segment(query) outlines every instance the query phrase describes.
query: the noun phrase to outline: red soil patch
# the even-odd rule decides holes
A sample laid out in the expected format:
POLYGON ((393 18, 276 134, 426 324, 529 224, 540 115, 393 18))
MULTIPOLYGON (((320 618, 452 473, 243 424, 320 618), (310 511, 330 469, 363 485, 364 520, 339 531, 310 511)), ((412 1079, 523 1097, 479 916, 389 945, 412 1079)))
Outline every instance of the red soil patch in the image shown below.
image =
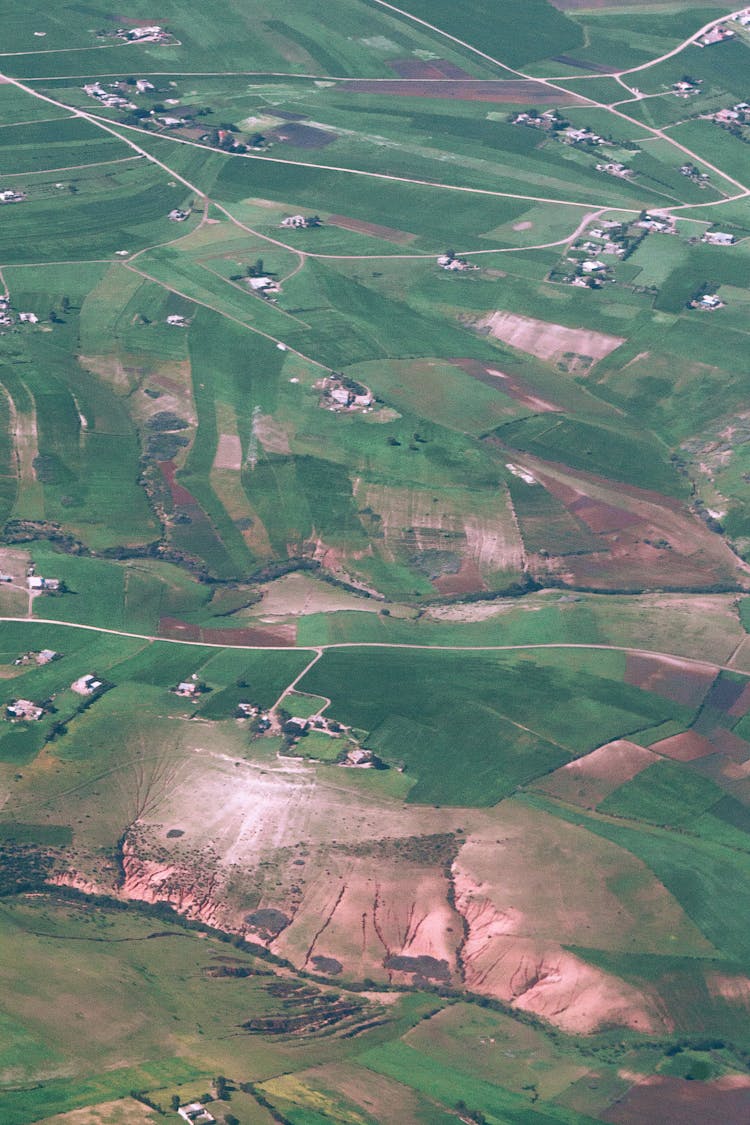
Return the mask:
POLYGON ((598 534, 604 534, 619 531, 626 527, 630 527, 643 522, 640 517, 625 509, 584 496, 568 506, 568 510, 583 521, 593 531, 598 534))
POLYGON ((480 571, 475 562, 470 559, 464 559, 458 572, 454 574, 445 574, 432 581, 433 587, 442 595, 456 596, 476 592, 483 591, 487 589, 480 571))
POLYGON ((158 633, 162 636, 174 639, 196 641, 200 641, 200 627, 196 625, 182 622, 178 619, 166 616, 168 617, 161 617, 159 621, 158 633))
POLYGON ((693 731, 688 731, 663 740, 653 744, 651 748, 654 752, 677 761, 687 762, 699 759, 716 753, 716 747, 708 739, 693 731))
POLYGON ((743 689, 742 693, 727 711, 731 716, 744 716, 750 709, 750 683, 747 683, 743 689))
POLYGON ((627 654, 626 660, 625 682, 675 702, 689 706, 697 707, 702 701, 716 675, 715 668, 697 668, 676 659, 668 660, 649 655, 627 654))
POLYGON ((163 477, 169 486, 172 497, 173 503, 180 506, 199 506, 197 502, 190 492, 177 482, 175 478, 176 471, 176 467, 173 461, 158 462, 163 477))
POLYGON ((292 624, 266 627, 249 627, 234 629, 204 628, 169 616, 160 618, 158 631, 160 636, 171 639, 186 640, 209 644, 267 647, 285 647, 296 644, 296 626, 292 624))
POLYGON ((280 142, 285 142, 304 149, 317 149, 325 147, 337 139, 337 134, 295 122, 291 122, 280 127, 268 134, 271 139, 280 142))
POLYGON ((453 365, 457 366, 473 378, 482 383, 502 392, 523 405, 539 413, 544 412, 559 412, 561 408, 535 395, 533 389, 515 377, 494 368, 489 368, 477 360, 465 358, 458 358, 448 360, 453 365))
POLYGON ((438 59, 428 62, 413 58, 388 60, 387 65, 400 77, 406 79, 465 79, 470 78, 467 72, 447 60, 438 59))
POLYGON ((597 749, 581 758, 566 764, 547 777, 537 782, 535 787, 551 795, 585 808, 593 809, 612 792, 657 761, 657 756, 650 751, 626 740, 616 740, 597 749))
POLYGON ((326 220, 327 225, 331 225, 341 228, 399 244, 409 244, 415 240, 416 235, 393 228, 359 220, 340 215, 331 215, 326 220))
MULTIPOLYGON (((385 96, 422 97, 504 103, 538 105, 559 102, 559 93, 546 86, 532 82, 509 80, 407 80, 360 80, 341 82, 339 88, 352 93, 377 94, 385 96)), ((566 100, 580 100, 573 94, 568 94, 566 100)))
POLYGON ((602 1119, 615 1125, 642 1125, 649 1122, 658 1122, 662 1125, 724 1125, 750 1121, 750 1078, 734 1074, 711 1082, 699 1082, 665 1076, 654 1075, 646 1078, 628 1091, 626 1095, 602 1114, 602 1119))
POLYGON ((717 727, 707 737, 719 753, 737 762, 742 763, 750 759, 750 743, 741 738, 725 728, 717 727))

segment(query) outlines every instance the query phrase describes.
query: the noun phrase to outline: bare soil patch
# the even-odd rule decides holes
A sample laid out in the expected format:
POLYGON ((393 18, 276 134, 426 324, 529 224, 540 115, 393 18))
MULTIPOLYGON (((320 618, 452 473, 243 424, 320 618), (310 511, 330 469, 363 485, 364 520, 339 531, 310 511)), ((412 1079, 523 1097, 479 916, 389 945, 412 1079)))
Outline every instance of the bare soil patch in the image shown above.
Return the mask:
POLYGON ((700 759, 715 753, 716 748, 711 741, 694 731, 688 731, 663 740, 653 744, 651 748, 654 752, 677 761, 688 762, 700 759))
POLYGON ((336 134, 311 126, 294 122, 290 122, 267 134, 271 140, 281 143, 285 142, 304 149, 318 149, 326 147, 338 138, 336 134))
POLYGON ((524 221, 514 224, 512 227, 513 230, 518 232, 527 230, 533 228, 533 222, 529 221, 524 221))
POLYGON ((387 64, 399 77, 409 79, 469 79, 470 75, 464 70, 449 61, 441 59, 426 61, 415 58, 387 60, 387 64))
POLYGON ((257 626, 229 629, 202 627, 168 616, 160 617, 158 632, 160 636, 171 639, 187 640, 210 644, 267 647, 282 647, 293 646, 296 642, 296 626, 292 624, 283 624, 267 626, 257 626))
POLYGON ((741 696, 746 692, 748 685, 743 681, 735 681, 725 677, 719 677, 714 684, 706 700, 706 704, 718 710, 731 713, 731 709, 739 702, 741 696))
POLYGON ((750 743, 723 727, 716 727, 707 737, 720 754, 739 763, 743 763, 750 759, 750 743))
POLYGON ((608 355, 624 342, 624 338, 587 329, 575 329, 529 317, 498 310, 476 322, 476 327, 489 329, 490 334, 509 345, 543 360, 552 361, 562 360, 566 355, 574 354, 579 357, 589 357, 591 366, 608 355))
POLYGON ((666 1076, 653 1075, 645 1078, 613 1106, 602 1113, 602 1119, 615 1125, 642 1125, 646 1122, 659 1122, 663 1125, 727 1125, 731 1122, 744 1122, 750 1120, 750 1077, 733 1074, 710 1082, 698 1082, 666 1076))
MULTIPOLYGON (((559 93, 546 86, 531 81, 515 80, 455 80, 451 81, 429 80, 375 80, 357 79, 340 83, 339 88, 349 92, 402 97, 421 97, 503 103, 539 105, 557 103, 560 99, 559 93)), ((572 93, 566 95, 566 101, 585 100, 572 93)))
POLYGON ((473 378, 482 383, 500 390, 516 401, 537 412, 560 412, 561 408, 535 394, 533 389, 515 376, 512 376, 493 367, 488 367, 478 360, 460 358, 448 361, 463 370, 473 378))
POLYGON ((432 581, 433 587, 443 596, 459 596, 465 594, 483 591, 488 589, 482 577, 480 569, 472 559, 466 558, 462 560, 460 570, 455 574, 445 574, 432 581))
POLYGON ((750 684, 746 684, 741 694, 728 710, 729 715, 741 717, 745 715, 750 709, 750 684))
POLYGON ((74 1110, 44 1119, 39 1125, 152 1125, 156 1117, 155 1111, 130 1097, 119 1100, 102 1103, 74 1110))
POLYGON ((216 455, 213 464, 214 469, 240 470, 242 466, 242 447, 239 435, 221 434, 218 439, 216 455))
POLYGON ((580 519, 593 531, 598 534, 604 534, 620 531, 627 527, 631 527, 643 523, 639 516, 623 508, 587 497, 583 496, 567 506, 569 511, 580 519))
POLYGON ((328 217, 326 221, 328 225, 332 225, 344 229, 403 245, 409 244, 416 239, 416 235, 393 228, 359 220, 336 214, 328 217))
POLYGON ((266 452, 285 454, 290 452, 289 434, 286 428, 271 415, 257 415, 253 421, 253 432, 266 452))
POLYGON ((703 700, 716 675, 716 669, 708 667, 701 668, 676 659, 665 659, 651 655, 627 654, 626 663, 625 682, 668 699, 688 706, 697 707, 703 700))
POLYGON ((626 740, 615 740, 572 762, 568 763, 547 777, 536 783, 535 787, 553 796, 586 808, 594 808, 611 793, 658 760, 657 756, 649 750, 626 740))

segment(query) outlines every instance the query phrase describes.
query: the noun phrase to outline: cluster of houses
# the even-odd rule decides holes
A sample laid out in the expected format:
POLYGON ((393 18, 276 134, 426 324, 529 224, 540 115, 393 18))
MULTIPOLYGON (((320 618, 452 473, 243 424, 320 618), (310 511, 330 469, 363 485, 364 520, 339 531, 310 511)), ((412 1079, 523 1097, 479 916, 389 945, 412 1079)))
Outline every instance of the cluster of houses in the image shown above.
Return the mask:
POLYGON ((702 241, 710 245, 719 246, 728 246, 733 245, 736 241, 735 236, 729 232, 719 231, 706 231, 702 237, 702 241))
POLYGON ((743 101, 730 107, 720 109, 713 113, 705 115, 716 123, 725 127, 737 126, 750 124, 750 103, 743 101))
POLYGON ((27 197, 26 193, 17 191, 13 189, 4 189, 0 191, 0 203, 11 203, 24 201, 27 197))
POLYGON ((659 212, 644 212, 634 225, 638 228, 653 233, 676 234, 676 222, 673 216, 665 212, 657 211, 659 212))
POLYGON ((684 99, 689 98, 700 93, 700 89, 701 79, 693 79, 686 76, 683 79, 673 84, 671 88, 677 97, 684 99))
POLYGON ((701 187, 706 186, 710 180, 709 174, 701 171, 695 164, 688 162, 679 167, 679 172, 701 187))
POLYGON ((627 178, 633 175, 633 169, 617 161, 596 163, 595 167, 597 171, 621 178, 627 178))
POLYGON ((196 701, 201 695, 210 690, 206 685, 199 681, 197 674, 193 674, 189 680, 178 683, 176 687, 172 689, 173 693, 180 697, 196 701))
POLYGON ((269 712, 264 710, 257 705, 245 701, 237 703, 237 719, 256 719, 255 729, 257 733, 264 733, 271 729, 272 725, 272 721, 269 712))
POLYGON ((365 411, 371 409, 375 400, 371 391, 364 385, 341 374, 331 373, 331 375, 316 383, 315 387, 322 392, 321 401, 321 406, 335 412, 345 411, 350 412, 365 411))
MULTIPOLYGON (((10 294, 6 294, 0 297, 0 326, 9 326, 15 323, 14 316, 11 307, 11 301, 10 294)), ((19 312, 17 315, 17 321, 21 323, 38 324, 39 318, 34 312, 19 312)))
POLYGON ((283 218, 280 224, 280 228, 291 229, 305 229, 321 226, 321 220, 317 215, 313 216, 305 216, 301 214, 287 216, 283 218))
POLYGON ((26 666, 33 663, 40 665, 45 665, 58 658, 60 654, 54 650, 48 649, 44 649, 39 651, 28 651, 17 658, 13 663, 17 666, 26 666))
POLYGON ((714 311, 724 307, 726 303, 720 299, 718 295, 714 294, 704 294, 694 298, 688 303, 688 307, 704 311, 714 311))
POLYGON ((169 220, 176 222, 182 222, 188 219, 191 211, 187 211, 177 208, 173 208, 168 215, 169 220))
POLYGON ((743 11, 735 13, 730 17, 733 21, 737 22, 742 26, 750 26, 750 8, 743 11))
POLYGON ((6 706, 6 716, 12 721, 40 721, 45 712, 44 707, 32 701, 24 699, 17 699, 6 706))
POLYGON ((108 108, 129 109, 133 109, 137 108, 135 104, 131 102, 119 92, 111 92, 120 89, 119 83, 111 84, 109 91, 98 82, 83 85, 83 91, 90 97, 94 98, 102 105, 108 108))
POLYGON ((437 263, 442 269, 450 271, 459 271, 476 270, 480 268, 477 265, 473 264, 466 259, 455 255, 452 250, 447 252, 437 257, 437 263))
POLYGON ((104 687, 103 681, 98 680, 94 674, 85 674, 77 679, 70 685, 73 692, 82 696, 91 696, 104 687))
POLYGON ((171 326, 184 327, 188 327, 190 322, 184 315, 178 314, 171 314, 167 316, 165 323, 171 326))
POLYGON ((251 290, 258 295, 266 299, 271 299, 277 294, 282 292, 281 287, 275 280, 267 276, 251 276, 246 279, 248 285, 251 290))
POLYGON ((377 769, 386 768, 381 759, 370 750, 359 745, 351 734, 351 728, 319 714, 310 718, 292 717, 283 724, 282 729, 288 750, 294 748, 302 738, 311 733, 327 735, 334 739, 342 739, 344 743, 337 761, 338 766, 377 769))
POLYGON ((189 1125, 213 1125, 215 1119, 205 1108, 200 1102, 193 1102, 178 1107, 177 1112, 189 1125))
POLYGON ((53 592, 60 591, 62 586, 62 581, 57 578, 50 578, 34 574, 30 574, 27 578, 27 588, 32 592, 53 592))
POLYGON ((556 111, 551 110, 540 113, 533 110, 526 112, 522 112, 512 115, 510 119, 511 123, 544 130, 551 130, 558 127, 562 124, 568 124, 562 122, 556 111))
POLYGON ((698 37, 695 42, 700 47, 704 47, 724 42, 732 39, 736 37, 736 32, 724 24, 720 24, 710 29, 707 33, 698 37))
POLYGON ((162 26, 156 25, 149 25, 130 28, 119 28, 114 32, 114 36, 127 42, 149 43, 163 43, 172 41, 172 37, 162 26))

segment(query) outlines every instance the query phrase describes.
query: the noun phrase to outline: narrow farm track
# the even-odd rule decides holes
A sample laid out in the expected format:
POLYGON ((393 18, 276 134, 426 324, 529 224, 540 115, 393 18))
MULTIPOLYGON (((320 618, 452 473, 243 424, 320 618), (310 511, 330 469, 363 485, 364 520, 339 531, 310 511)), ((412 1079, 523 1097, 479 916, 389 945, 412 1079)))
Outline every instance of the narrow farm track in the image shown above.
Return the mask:
POLYGON ((336 642, 318 645, 279 645, 272 648, 257 645, 223 644, 163 637, 153 634, 144 634, 105 627, 43 618, 0 616, 0 622, 30 625, 40 624, 81 630, 150 642, 205 648, 226 649, 269 653, 287 651, 313 653, 313 660, 285 689, 280 699, 294 688, 326 651, 341 649, 372 649, 486 653, 543 650, 549 649, 620 652, 626 654, 655 657, 682 662, 696 668, 738 671, 730 665, 713 662, 648 648, 599 643, 546 642, 504 645, 455 645, 365 641, 336 642))

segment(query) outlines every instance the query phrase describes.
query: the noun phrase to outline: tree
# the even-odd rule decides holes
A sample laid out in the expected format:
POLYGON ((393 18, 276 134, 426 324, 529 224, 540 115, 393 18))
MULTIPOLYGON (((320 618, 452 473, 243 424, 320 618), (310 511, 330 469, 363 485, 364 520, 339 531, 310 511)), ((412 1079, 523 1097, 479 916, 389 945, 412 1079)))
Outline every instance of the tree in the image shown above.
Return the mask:
POLYGON ((247 273, 249 277, 257 278, 264 275, 264 263, 262 258, 258 258, 253 265, 247 267, 247 273))
POLYGON ((218 1100, 228 1100, 228 1082, 225 1076, 219 1075, 214 1079, 215 1095, 218 1100))
POLYGON ((171 1107, 173 1111, 177 1111, 180 1106, 180 1097, 176 1094, 171 1097, 171 1107))

